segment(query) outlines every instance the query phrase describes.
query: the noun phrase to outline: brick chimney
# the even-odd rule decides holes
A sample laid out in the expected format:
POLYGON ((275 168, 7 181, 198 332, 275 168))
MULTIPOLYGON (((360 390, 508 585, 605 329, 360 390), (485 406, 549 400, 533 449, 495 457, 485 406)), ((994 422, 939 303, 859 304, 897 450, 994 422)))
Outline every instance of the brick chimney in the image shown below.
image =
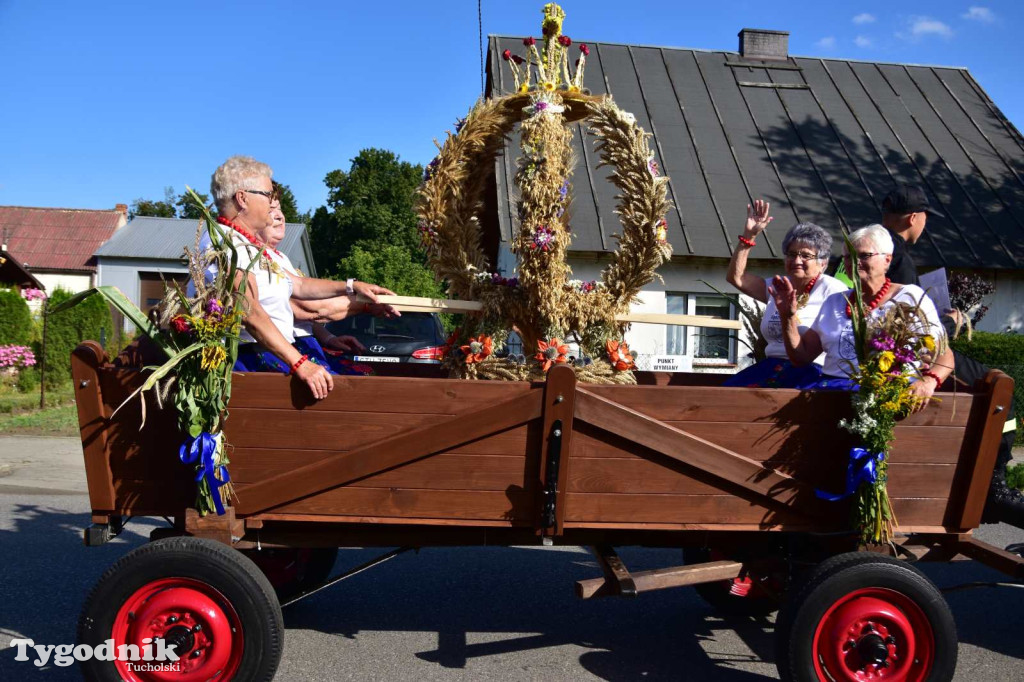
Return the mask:
POLYGON ((127 216, 128 210, 128 204, 117 203, 115 207, 115 211, 127 216))
POLYGON ((788 58, 788 42, 789 32, 761 29, 744 28, 738 33, 739 39, 739 51, 742 57, 750 59, 767 59, 784 60, 788 58))

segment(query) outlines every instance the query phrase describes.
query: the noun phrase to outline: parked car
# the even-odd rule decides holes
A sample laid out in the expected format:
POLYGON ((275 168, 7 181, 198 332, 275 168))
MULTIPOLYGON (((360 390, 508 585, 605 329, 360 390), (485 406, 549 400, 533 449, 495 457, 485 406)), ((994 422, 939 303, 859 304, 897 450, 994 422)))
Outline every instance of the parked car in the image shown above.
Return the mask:
POLYGON ((437 313, 407 312, 398 317, 390 319, 380 318, 369 315, 358 315, 338 321, 328 323, 326 327, 332 334, 354 336, 367 350, 351 353, 341 353, 340 356, 355 362, 375 365, 404 363, 421 364, 440 364, 444 352, 445 338, 443 326, 437 313))

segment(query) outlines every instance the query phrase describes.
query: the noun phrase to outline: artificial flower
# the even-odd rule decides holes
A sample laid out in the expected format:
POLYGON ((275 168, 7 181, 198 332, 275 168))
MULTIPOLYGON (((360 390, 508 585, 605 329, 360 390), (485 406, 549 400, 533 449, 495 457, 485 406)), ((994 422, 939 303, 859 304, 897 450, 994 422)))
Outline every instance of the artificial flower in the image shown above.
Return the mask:
POLYGON ((580 51, 582 52, 584 56, 589 56, 590 52, 589 47, 585 44, 580 44, 579 47, 580 51))
POLYGON ((523 38, 523 44, 528 47, 530 46, 534 46, 536 42, 535 38, 531 37, 523 38))
POLYGON ((926 335, 922 337, 922 343, 929 353, 933 353, 936 347, 935 340, 931 335, 926 335))
POLYGON ((556 87, 554 83, 550 81, 546 81, 541 84, 542 89, 547 92, 551 92, 555 91, 556 87))
POLYGON ((545 252, 549 251, 555 240, 555 236, 552 230, 545 226, 541 225, 534 229, 530 246, 534 250, 540 250, 545 252))
POLYGON ((491 336, 480 335, 480 337, 470 338, 468 345, 463 345, 460 349, 465 356, 465 363, 471 364, 480 362, 492 354, 493 346, 493 341, 491 336))
POLYGON ((538 351, 535 356, 536 360, 541 363, 543 372, 547 372, 553 364, 563 364, 567 361, 566 357, 569 350, 569 346, 564 344, 557 338, 552 338, 547 342, 540 340, 538 342, 538 351))
POLYGON ((892 366, 895 359, 894 353, 891 351, 884 351, 878 355, 878 365, 880 370, 884 372, 889 371, 892 366))
POLYGON ((610 362, 616 371, 625 371, 633 369, 635 365, 633 358, 625 341, 621 341, 610 339, 606 341, 606 349, 610 362))
POLYGON ((558 43, 564 47, 568 47, 571 46, 572 42, 569 36, 565 35, 558 36, 558 43))
POLYGON ((511 59, 511 50, 507 49, 503 51, 502 56, 505 61, 510 61, 511 59))

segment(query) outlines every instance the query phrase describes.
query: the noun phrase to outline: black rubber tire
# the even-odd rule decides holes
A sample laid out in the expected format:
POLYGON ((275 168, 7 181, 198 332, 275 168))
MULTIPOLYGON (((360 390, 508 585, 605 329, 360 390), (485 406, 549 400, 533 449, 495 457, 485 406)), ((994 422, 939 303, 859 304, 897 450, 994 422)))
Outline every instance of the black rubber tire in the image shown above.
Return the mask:
MULTIPOLYGON (((204 583, 219 592, 236 612, 243 632, 244 653, 234 679, 259 682, 272 680, 278 667, 283 649, 284 628, 280 605, 269 582, 256 565, 237 551, 218 542, 191 537, 174 537, 155 541, 134 550, 120 559, 104 573, 87 598, 78 623, 77 643, 96 647, 110 637, 117 612, 134 593, 148 583, 166 578, 186 578, 204 583)), ((118 682, 121 678, 113 662, 91 660, 80 663, 83 676, 88 681, 118 682)))
POLYGON ((284 602, 303 591, 319 584, 329 578, 337 558, 339 549, 335 548, 316 548, 310 549, 282 548, 242 550, 242 553, 256 564, 265 574, 275 591, 280 602, 284 602), (280 575, 277 570, 286 562, 298 563, 284 576, 280 575))
POLYGON ((859 589, 875 587, 891 590, 911 599, 920 609, 932 627, 934 657, 932 667, 926 678, 928 682, 945 682, 952 679, 957 664, 958 641, 954 619, 946 601, 935 585, 915 567, 903 561, 870 552, 851 552, 831 557, 814 568, 799 587, 791 591, 790 599, 783 605, 776 622, 776 665, 783 682, 818 682, 813 659, 813 637, 819 623, 830 607, 845 596, 859 589))
MULTIPOLYGON (((694 585, 694 589, 707 604, 724 613, 737 616, 758 617, 766 616, 781 608, 778 600, 767 597, 753 596, 737 596, 730 592, 730 581, 718 581, 710 583, 705 583, 694 585)), ((709 548, 687 547, 683 549, 684 564, 693 565, 712 561, 709 548)))

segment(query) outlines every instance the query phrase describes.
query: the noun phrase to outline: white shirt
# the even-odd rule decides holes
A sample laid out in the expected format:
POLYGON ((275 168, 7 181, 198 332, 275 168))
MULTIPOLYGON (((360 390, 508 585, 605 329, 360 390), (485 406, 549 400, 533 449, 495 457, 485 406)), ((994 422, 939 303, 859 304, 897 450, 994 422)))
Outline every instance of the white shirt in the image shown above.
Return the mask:
MULTIPOLYGON (((817 317, 820 309, 826 299, 833 294, 846 291, 847 287, 837 279, 822 273, 818 278, 809 295, 806 305, 799 309, 796 314, 801 335, 808 329, 817 317)), ((766 357, 786 359, 787 355, 783 338, 781 320, 774 299, 768 289, 771 280, 766 278, 765 283, 768 302, 760 326, 761 333, 767 342, 766 357)), ((820 366, 824 361, 824 353, 813 361, 820 366)))
MULTIPOLYGON (((847 316, 846 311, 851 290, 829 296, 823 304, 817 318, 810 327, 819 335, 826 357, 822 373, 836 377, 849 377, 850 370, 857 362, 857 357, 851 319, 847 316)), ((886 309, 899 302, 918 305, 926 320, 919 320, 914 330, 923 335, 928 333, 935 338, 937 343, 946 335, 934 304, 920 287, 908 284, 901 287, 888 301, 869 313, 871 319, 880 319, 884 316, 886 309)))
MULTIPOLYGON (((294 328, 294 316, 289 302, 293 287, 291 279, 283 269, 277 273, 268 267, 267 259, 261 257, 250 271, 256 280, 259 296, 259 302, 276 327, 290 344, 295 341, 294 328)), ((225 235, 229 236, 237 254, 237 266, 241 271, 258 255, 258 248, 250 243, 246 238, 229 227, 223 225, 222 230, 225 235)), ((205 270, 205 282, 210 285, 214 280, 218 270, 216 260, 205 270)), ((212 241, 208 233, 204 232, 200 240, 199 247, 200 253, 212 249, 212 241)), ((241 343, 256 341, 243 326, 240 336, 241 343)), ((266 247, 271 260, 277 260, 277 255, 270 248, 266 247)), ((194 295, 194 287, 189 283, 189 296, 194 295)))
MULTIPOLYGON (((294 277, 301 277, 303 276, 299 271, 291 262, 289 257, 282 252, 277 252, 269 251, 270 257, 282 267, 286 272, 294 277)), ((306 336, 313 336, 312 330, 313 322, 309 320, 304 321, 294 321, 293 333, 296 338, 306 336)))

